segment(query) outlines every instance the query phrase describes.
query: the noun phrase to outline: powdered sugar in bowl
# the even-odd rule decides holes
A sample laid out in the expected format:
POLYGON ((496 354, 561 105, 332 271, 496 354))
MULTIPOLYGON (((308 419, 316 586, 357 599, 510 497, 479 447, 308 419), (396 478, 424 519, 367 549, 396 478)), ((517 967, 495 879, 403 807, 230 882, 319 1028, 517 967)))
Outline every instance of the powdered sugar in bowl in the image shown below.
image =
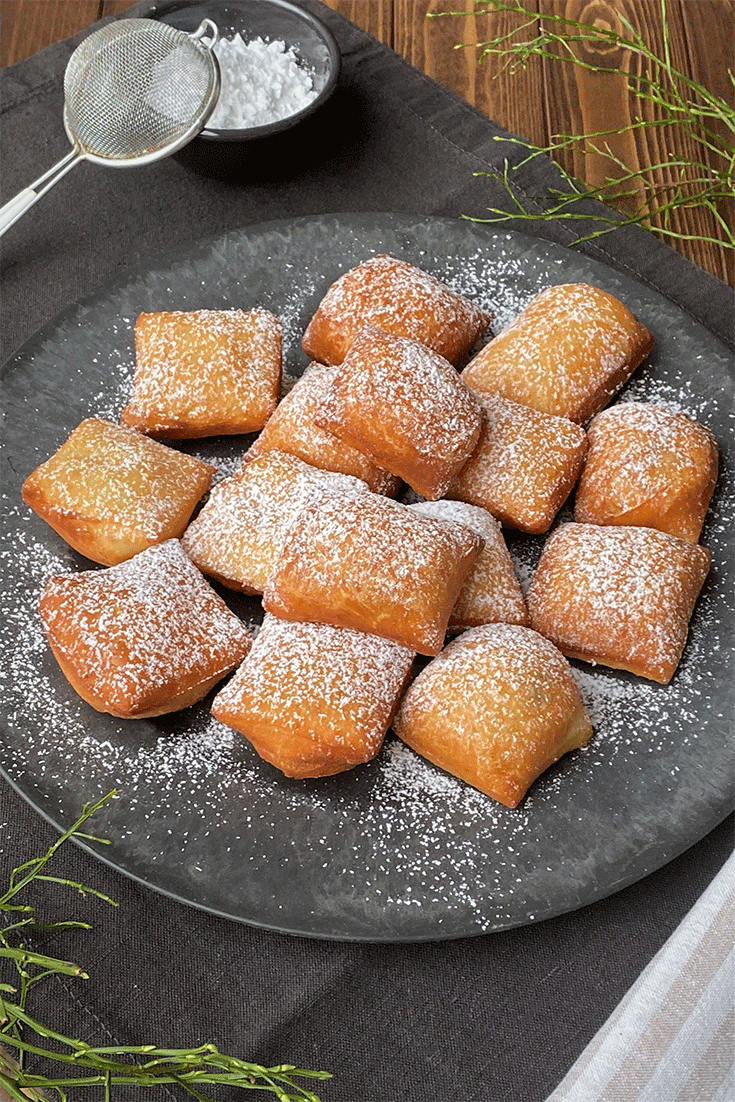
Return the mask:
POLYGON ((340 51, 330 30, 308 10, 285 0, 156 0, 141 14, 187 31, 195 29, 205 17, 215 21, 221 37, 215 52, 220 68, 222 87, 219 101, 203 131, 179 158, 193 167, 215 174, 240 167, 247 173, 254 143, 270 142, 287 131, 291 142, 325 105, 336 88, 340 67, 340 51))

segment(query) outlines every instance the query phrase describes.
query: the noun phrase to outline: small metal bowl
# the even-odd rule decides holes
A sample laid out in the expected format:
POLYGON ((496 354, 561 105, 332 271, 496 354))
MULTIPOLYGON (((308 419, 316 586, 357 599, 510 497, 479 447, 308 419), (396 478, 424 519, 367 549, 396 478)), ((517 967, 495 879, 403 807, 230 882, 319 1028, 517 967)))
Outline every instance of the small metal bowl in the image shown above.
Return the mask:
POLYGON ((178 160, 197 170, 213 176, 250 175, 263 165, 263 157, 270 158, 271 168, 278 164, 288 148, 291 159, 296 155, 298 146, 308 147, 310 140, 304 132, 334 93, 337 86, 341 65, 340 51, 331 31, 311 13, 286 0, 155 0, 144 10, 135 12, 140 17, 156 19, 186 31, 194 31, 205 18, 212 19, 219 29, 221 38, 231 38, 239 33, 246 42, 259 37, 267 41, 283 41, 287 49, 292 48, 300 62, 313 73, 314 87, 318 94, 302 110, 286 118, 264 125, 242 129, 214 129, 206 126, 196 138, 175 155, 178 160))

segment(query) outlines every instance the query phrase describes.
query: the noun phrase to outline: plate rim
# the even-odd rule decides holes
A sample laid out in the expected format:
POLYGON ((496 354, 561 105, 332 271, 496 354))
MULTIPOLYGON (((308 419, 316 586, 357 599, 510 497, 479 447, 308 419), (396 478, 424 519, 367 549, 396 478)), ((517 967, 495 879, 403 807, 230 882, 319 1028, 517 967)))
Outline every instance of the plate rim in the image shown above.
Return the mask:
MULTIPOLYGON (((130 269, 101 284, 96 290, 59 311, 22 344, 2 365, 3 377, 17 365, 37 355, 39 350, 62 326, 80 313, 122 292, 156 268, 170 269, 182 261, 190 261, 208 252, 216 243, 271 233, 281 227, 292 228, 309 224, 359 219, 374 226, 382 222, 392 229, 410 230, 420 226, 458 225, 467 222, 487 240, 514 240, 526 248, 552 254, 578 256, 580 261, 611 273, 625 283, 639 284, 651 296, 663 300, 672 309, 684 313, 683 309, 656 289, 602 261, 555 242, 510 230, 502 231, 464 219, 437 215, 358 211, 315 214, 269 220, 210 235, 200 241, 175 247, 155 256, 143 257, 130 269)), ((537 919, 525 918, 484 928, 472 926, 468 916, 468 929, 455 933, 431 933, 402 936, 351 934, 327 934, 278 926, 216 908, 186 897, 131 871, 104 853, 75 838, 74 843, 94 858, 123 875, 168 898, 211 914, 282 934, 326 940, 357 942, 402 943, 444 940, 495 932, 555 917, 595 903, 650 875, 696 844, 725 820, 733 810, 723 805, 695 838, 688 838, 677 851, 664 855, 644 873, 637 872, 620 879, 594 897, 537 919)), ((0 776, 50 825, 59 832, 67 829, 12 778, 0 762, 0 776)), ((686 314, 690 324, 706 332, 713 343, 728 352, 727 346, 698 319, 686 314)))

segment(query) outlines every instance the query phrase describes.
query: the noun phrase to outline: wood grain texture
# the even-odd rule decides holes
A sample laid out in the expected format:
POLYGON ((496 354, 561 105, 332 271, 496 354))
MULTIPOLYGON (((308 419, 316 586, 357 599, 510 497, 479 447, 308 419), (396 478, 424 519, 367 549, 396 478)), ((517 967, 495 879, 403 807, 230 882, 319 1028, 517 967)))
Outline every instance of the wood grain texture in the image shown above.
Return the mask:
MULTIPOLYGON (((589 146, 606 147, 631 170, 642 170, 652 188, 667 188, 679 179, 678 160, 696 161, 702 152, 695 141, 684 132, 663 124, 672 116, 648 97, 628 93, 626 77, 615 71, 591 73, 579 65, 551 61, 546 64, 546 90, 551 134, 591 134, 633 125, 640 119, 651 125, 602 138, 588 144, 586 152, 576 147, 573 153, 559 153, 559 162, 578 178, 596 187, 621 173, 612 161, 589 146)), ((658 58, 664 56, 665 42, 658 0, 557 0, 544 0, 544 9, 566 18, 591 23, 628 35, 619 18, 623 14, 658 58)), ((672 246, 723 279, 732 277, 732 255, 693 238, 712 236, 716 231, 715 219, 708 210, 682 207, 672 216, 653 212, 650 225, 676 233, 667 239, 672 246)), ((595 49, 588 44, 574 46, 574 53, 584 62, 640 77, 655 74, 650 64, 619 49, 595 49)), ((686 74, 691 68, 684 12, 688 0, 668 0, 668 40, 672 67, 686 74)), ((622 210, 634 209, 636 197, 616 201, 622 210)), ((716 67, 724 73, 724 38, 716 67)), ((720 8, 732 11, 730 0, 724 0, 720 8)), ((661 192, 660 206, 672 190, 661 192)), ((710 39, 718 38, 715 27, 710 27, 710 39)), ((725 20, 720 24, 724 34, 727 25, 725 20)))
MULTIPOLYGON (((735 0, 697 0, 696 4, 682 3, 683 26, 688 50, 688 63, 686 72, 699 84, 731 106, 735 108, 735 89, 729 74, 735 73, 735 0)), ((728 199, 719 204, 718 211, 730 227, 735 227, 735 193, 728 199)), ((723 277, 731 286, 735 286, 735 252, 723 253, 723 277)), ((732 147, 734 134, 723 123, 713 119, 710 125, 715 135, 732 147)), ((705 150, 706 163, 722 165, 722 158, 705 150)), ((707 259, 703 264, 701 254, 693 258, 703 267, 707 267, 707 259)))
POLYGON ((349 20, 380 41, 389 46, 393 46, 393 13, 396 0, 324 0, 327 6, 349 20))
POLYGON ((46 45, 70 36, 99 18, 100 0, 77 0, 73 3, 58 3, 47 0, 0 0, 0 63, 4 66, 27 57, 46 45))
POLYGON ((493 55, 483 56, 482 44, 512 31, 519 21, 507 13, 492 13, 475 9, 472 4, 442 0, 413 0, 409 4, 396 0, 395 14, 394 48, 414 66, 428 74, 514 134, 521 134, 535 144, 544 145, 547 131, 543 105, 543 69, 538 58, 513 77, 503 71, 502 62, 493 55))

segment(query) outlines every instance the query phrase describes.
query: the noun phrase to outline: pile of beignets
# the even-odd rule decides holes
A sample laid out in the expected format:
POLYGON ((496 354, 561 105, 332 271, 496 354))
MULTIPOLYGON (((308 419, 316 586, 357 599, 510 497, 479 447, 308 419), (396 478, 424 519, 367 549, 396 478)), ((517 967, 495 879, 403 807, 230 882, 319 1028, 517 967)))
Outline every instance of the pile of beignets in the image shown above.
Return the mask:
POLYGON ((683 413, 645 402, 610 402, 652 348, 653 337, 621 301, 586 283, 552 286, 537 295, 506 329, 482 345, 491 318, 435 277, 400 259, 377 254, 344 273, 327 289, 302 338, 311 364, 282 398, 281 322, 264 308, 143 313, 136 321, 133 390, 117 424, 90 416, 23 482, 23 500, 78 552, 104 567, 50 578, 40 595, 40 615, 51 649, 70 684, 91 707, 124 718, 149 717, 191 706, 221 684, 210 705, 214 717, 243 734, 262 758, 293 778, 328 776, 375 758, 389 728, 420 755, 509 807, 516 807, 536 778, 564 754, 587 743, 593 733, 568 658, 597 663, 666 685, 679 664, 696 600, 709 570, 710 554, 698 541, 717 477, 718 445, 707 427, 683 413), (238 471, 212 486, 215 467, 160 441, 258 432, 238 471), (506 544, 502 527, 546 535, 575 489, 573 522, 558 524, 547 538, 525 597, 506 544), (256 634, 228 607, 218 587, 261 596, 265 618, 256 634))

